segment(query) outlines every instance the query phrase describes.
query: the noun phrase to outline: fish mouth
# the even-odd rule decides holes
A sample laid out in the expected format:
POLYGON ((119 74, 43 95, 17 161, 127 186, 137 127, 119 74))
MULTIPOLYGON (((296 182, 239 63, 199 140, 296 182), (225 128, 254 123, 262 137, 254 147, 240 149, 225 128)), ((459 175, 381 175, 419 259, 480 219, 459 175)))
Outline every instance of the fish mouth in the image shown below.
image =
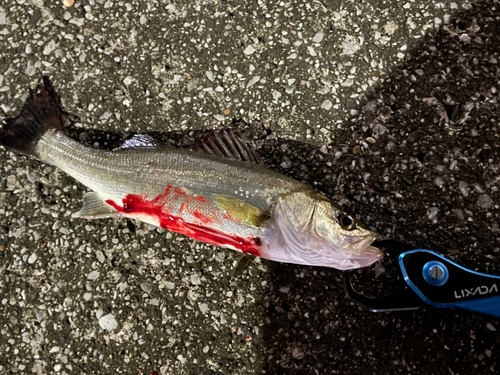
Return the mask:
POLYGON ((374 246, 370 246, 373 242, 382 238, 379 234, 375 233, 365 236, 357 241, 350 244, 349 247, 355 254, 359 255, 373 258, 382 259, 384 255, 383 251, 378 248, 374 246))

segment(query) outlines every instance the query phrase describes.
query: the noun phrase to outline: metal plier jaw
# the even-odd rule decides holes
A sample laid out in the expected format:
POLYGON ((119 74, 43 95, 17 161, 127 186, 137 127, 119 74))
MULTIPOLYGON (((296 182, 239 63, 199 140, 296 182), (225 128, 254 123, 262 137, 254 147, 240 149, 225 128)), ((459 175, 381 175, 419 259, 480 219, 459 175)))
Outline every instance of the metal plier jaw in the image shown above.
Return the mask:
POLYGON ((416 249, 411 246, 395 240, 381 240, 372 244, 387 252, 390 256, 398 258, 399 273, 401 284, 401 290, 389 295, 378 297, 368 297, 356 291, 353 286, 350 277, 351 271, 344 271, 344 284, 347 296, 359 304, 375 312, 390 311, 412 310, 426 307, 449 308, 459 308, 493 316, 500 317, 500 277, 477 272, 465 268, 430 250, 424 249, 416 249))

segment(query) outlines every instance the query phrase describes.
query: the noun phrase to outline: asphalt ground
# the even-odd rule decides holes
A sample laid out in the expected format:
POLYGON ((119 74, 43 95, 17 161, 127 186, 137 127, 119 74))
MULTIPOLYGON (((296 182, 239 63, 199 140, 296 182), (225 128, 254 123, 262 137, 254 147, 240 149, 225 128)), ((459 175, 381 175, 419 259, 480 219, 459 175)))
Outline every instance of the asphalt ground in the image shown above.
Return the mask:
MULTIPOLYGON (((29 92, 44 75, 50 75, 67 111, 75 117, 68 133, 88 145, 110 149, 132 133, 152 133, 182 147, 194 143, 205 130, 225 126, 246 130, 267 165, 312 185, 345 206, 380 234, 433 250, 471 269, 500 275, 499 183, 499 109, 500 11, 497 2, 358 1, 272 2, 161 1, 141 2, 79 1, 67 8, 58 1, 3 1, 0 5, 0 117, 16 116, 29 92)), ((70 218, 79 208, 86 188, 52 167, 0 149, 0 373, 11 374, 373 374, 493 374, 498 372, 499 319, 461 310, 430 309, 378 314, 362 309, 344 297, 341 271, 256 260, 239 277, 232 274, 239 255, 137 222, 105 220, 87 221, 70 218)), ((389 258, 377 266, 357 273, 360 288, 375 295, 394 289, 394 260, 389 258)))

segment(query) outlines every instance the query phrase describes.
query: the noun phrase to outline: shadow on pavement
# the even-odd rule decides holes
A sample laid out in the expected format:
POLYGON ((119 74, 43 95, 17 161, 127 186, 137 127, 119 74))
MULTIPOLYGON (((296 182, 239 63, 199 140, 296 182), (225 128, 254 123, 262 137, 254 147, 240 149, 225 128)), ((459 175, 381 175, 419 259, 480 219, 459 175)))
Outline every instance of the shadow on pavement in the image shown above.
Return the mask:
MULTIPOLYGON (((500 29, 500 11, 496 2, 488 1, 454 16, 451 21, 413 47, 404 65, 395 70, 356 110, 350 124, 344 124, 327 155, 311 146, 289 142, 265 146, 267 162, 279 170, 283 157, 290 166, 285 172, 316 186, 330 197, 348 198, 350 210, 384 236, 396 238, 417 246, 431 249, 469 268, 494 274, 500 274, 499 252, 500 240, 499 221, 500 111, 498 104, 500 47, 498 40, 500 29)), ((419 373, 434 374, 485 374, 498 372, 498 319, 459 310, 455 311, 431 309, 404 313, 376 314, 359 308, 344 297, 340 271, 271 263, 271 293, 263 303, 267 311, 265 334, 267 360, 265 370, 267 374, 373 374, 419 373)), ((391 260, 384 260, 387 271, 378 276, 371 270, 360 271, 358 277, 364 288, 376 294, 391 288, 391 260)))

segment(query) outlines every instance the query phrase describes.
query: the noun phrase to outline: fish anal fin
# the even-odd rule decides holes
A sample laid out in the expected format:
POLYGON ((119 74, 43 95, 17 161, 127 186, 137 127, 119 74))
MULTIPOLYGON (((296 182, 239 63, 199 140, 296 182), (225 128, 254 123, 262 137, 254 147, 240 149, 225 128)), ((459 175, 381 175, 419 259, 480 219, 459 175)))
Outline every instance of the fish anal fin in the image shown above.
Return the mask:
POLYGON ((220 194, 214 194, 213 197, 215 203, 221 208, 227 212, 230 216, 239 221, 249 224, 253 226, 260 226, 263 217, 262 212, 259 208, 252 205, 242 200, 228 195, 220 194))
POLYGON ((252 147, 236 133, 228 128, 207 133, 201 143, 195 146, 193 149, 210 155, 214 155, 231 159, 250 162, 263 165, 264 164, 260 156, 253 147, 252 147))
POLYGON ((73 214, 72 217, 76 218, 93 219, 108 218, 112 218, 122 216, 122 214, 106 203, 97 193, 93 192, 89 192, 83 196, 83 204, 82 209, 78 212, 73 214))

